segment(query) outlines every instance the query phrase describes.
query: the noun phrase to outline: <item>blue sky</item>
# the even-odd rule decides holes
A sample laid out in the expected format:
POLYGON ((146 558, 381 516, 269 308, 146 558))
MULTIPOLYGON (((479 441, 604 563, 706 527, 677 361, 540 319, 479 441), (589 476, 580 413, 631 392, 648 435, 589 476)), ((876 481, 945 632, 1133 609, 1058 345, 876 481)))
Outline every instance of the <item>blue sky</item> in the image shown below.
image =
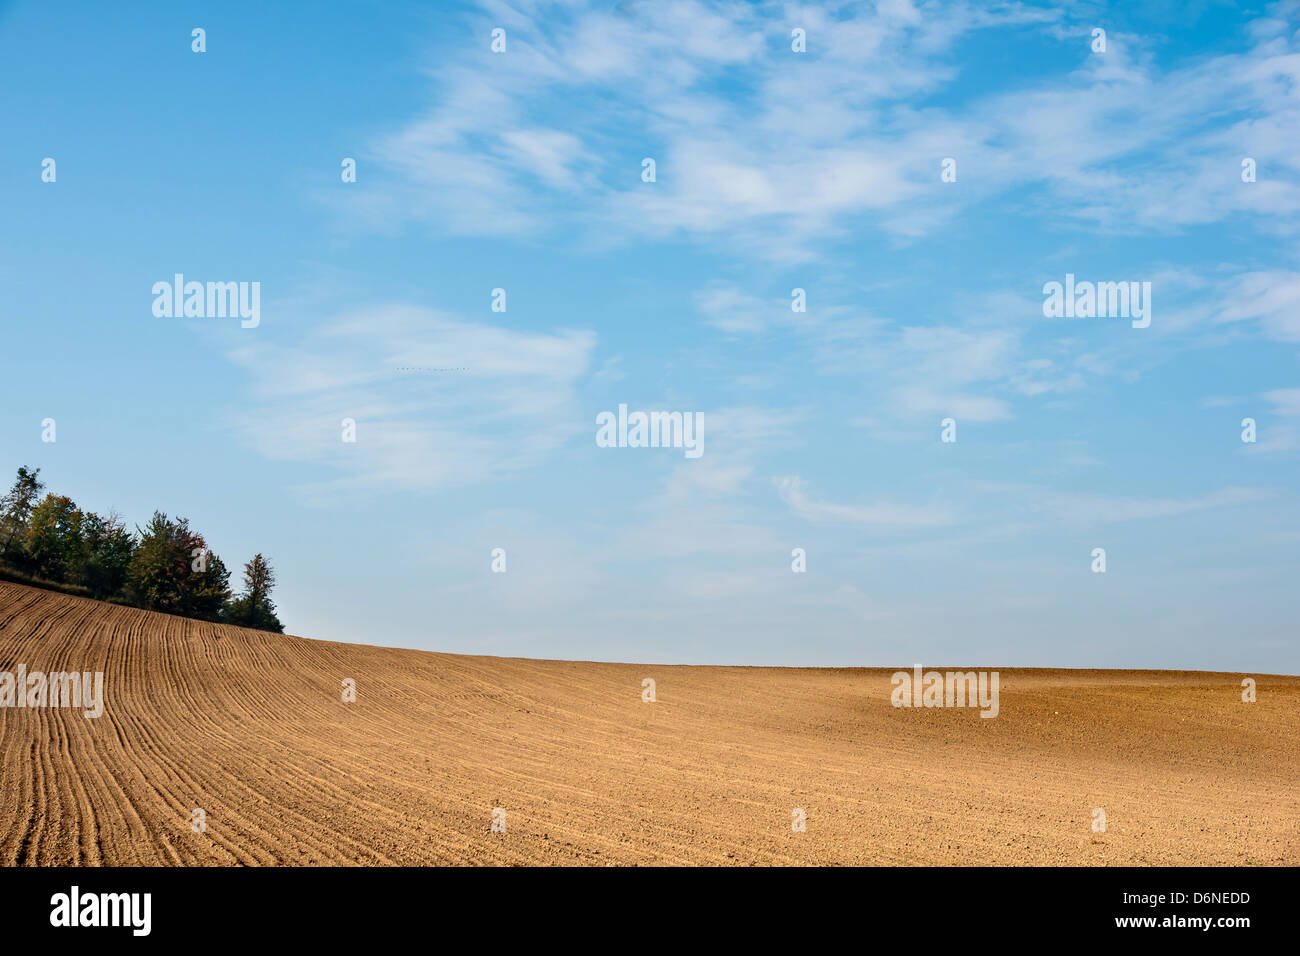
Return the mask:
POLYGON ((142 523, 154 507, 187 516, 231 567, 262 550, 277 567, 281 618, 301 636, 469 653, 676 663, 1149 667, 1297 673, 1300 405, 1300 5, 1104 5, 553 3, 460 5, 46 4, 0 3, 0 58, 9 81, 0 104, 1 310, 9 351, 0 380, 0 465, 39 465, 51 489, 142 523), (595 416, 618 407, 702 413, 705 454, 691 461, 678 449, 596 447, 595 416), (261 320, 155 317, 151 286, 180 272, 189 280, 260 282, 261 320), (1151 282, 1151 320, 1044 317, 1043 286, 1070 273, 1082 280, 1151 282), (791 549, 806 549, 807 573, 791 571, 791 549), (357 442, 341 441, 341 419, 356 419, 357 442), (41 442, 42 419, 56 419, 57 442, 41 442), (1244 417, 1257 420, 1257 442, 1241 441, 1244 417), (1106 548, 1107 573, 1090 570, 1096 547, 1106 548), (946 417, 956 419, 957 442, 939 440, 946 417), (507 550, 507 572, 490 571, 496 547, 507 550), (806 290, 807 312, 791 311, 793 288, 806 290), (193 28, 206 30, 206 53, 191 51, 193 28), (806 31, 806 53, 791 51, 792 29, 806 31), (956 182, 941 181, 943 159, 956 159, 956 182), (339 175, 345 157, 356 159, 356 183, 339 175))

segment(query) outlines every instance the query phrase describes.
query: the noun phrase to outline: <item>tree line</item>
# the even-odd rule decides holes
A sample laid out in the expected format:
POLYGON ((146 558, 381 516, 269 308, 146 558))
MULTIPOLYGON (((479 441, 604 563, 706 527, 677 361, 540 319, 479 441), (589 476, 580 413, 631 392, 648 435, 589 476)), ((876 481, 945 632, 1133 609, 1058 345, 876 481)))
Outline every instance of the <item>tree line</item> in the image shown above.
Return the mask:
POLYGON ((230 571, 187 520, 155 511, 148 524, 130 531, 116 512, 103 516, 80 508, 67 496, 46 493, 37 469, 19 467, 14 485, 0 500, 0 572, 29 583, 156 611, 283 633, 270 593, 276 581, 273 569, 260 552, 245 564, 243 591, 236 595, 230 589, 230 571))

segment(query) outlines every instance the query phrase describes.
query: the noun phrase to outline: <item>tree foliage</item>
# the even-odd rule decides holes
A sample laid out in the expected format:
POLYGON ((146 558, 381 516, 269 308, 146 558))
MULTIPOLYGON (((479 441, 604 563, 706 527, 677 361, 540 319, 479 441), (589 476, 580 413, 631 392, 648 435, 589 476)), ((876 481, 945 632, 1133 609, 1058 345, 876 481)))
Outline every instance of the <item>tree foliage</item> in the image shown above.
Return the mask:
POLYGON ((9 550, 16 540, 20 541, 30 515, 45 485, 38 478, 40 469, 31 470, 24 466, 18 468, 16 483, 0 501, 0 556, 4 556, 9 550))
POLYGON ((186 518, 172 518, 156 510, 147 525, 132 533, 114 512, 105 517, 79 508, 71 498, 51 493, 39 498, 44 486, 38 479, 39 471, 21 467, 13 488, 0 499, 0 568, 7 567, 45 583, 80 588, 96 597, 119 599, 143 608, 211 621, 223 621, 283 633, 270 594, 276 580, 271 566, 260 552, 245 565, 243 593, 236 599, 231 594, 229 569, 186 518))
POLYGON ((283 626, 275 612, 275 605, 270 599, 270 594, 275 582, 274 570, 259 552, 244 566, 244 592, 230 604, 229 622, 239 625, 283 633, 283 626))

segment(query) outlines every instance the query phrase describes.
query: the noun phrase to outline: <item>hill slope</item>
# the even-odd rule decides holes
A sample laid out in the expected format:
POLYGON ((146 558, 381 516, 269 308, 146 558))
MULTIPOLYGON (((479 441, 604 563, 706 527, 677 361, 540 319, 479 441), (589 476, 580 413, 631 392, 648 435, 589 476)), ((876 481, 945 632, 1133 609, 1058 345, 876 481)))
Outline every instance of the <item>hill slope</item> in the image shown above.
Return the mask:
POLYGON ((180 619, 0 582, 0 670, 105 671, 105 714, 88 720, 80 708, 0 709, 0 864, 213 864, 640 863, 1295 864, 1300 862, 1300 678, 1259 676, 1258 703, 1240 702, 1240 675, 1167 672, 1002 670, 1000 717, 982 720, 976 710, 892 708, 888 670, 667 667, 471 657, 314 641, 180 619), (641 702, 642 678, 657 681, 657 702, 641 702), (490 832, 494 807, 506 809, 506 833, 490 832), (807 832, 791 832, 792 809, 807 811, 807 832), (1105 834, 1090 830, 1094 806, 1108 814, 1105 834), (357 702, 340 699, 343 679, 356 680, 357 702), (206 833, 191 832, 193 809, 206 811, 206 833))

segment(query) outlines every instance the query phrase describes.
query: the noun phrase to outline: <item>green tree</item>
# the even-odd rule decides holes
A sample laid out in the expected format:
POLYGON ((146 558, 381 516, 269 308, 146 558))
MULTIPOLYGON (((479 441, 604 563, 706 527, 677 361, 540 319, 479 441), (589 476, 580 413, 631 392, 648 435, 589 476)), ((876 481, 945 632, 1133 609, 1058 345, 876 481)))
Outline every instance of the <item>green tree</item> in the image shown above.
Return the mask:
POLYGON ((227 618, 230 623, 242 626, 281 633, 284 629, 275 612, 275 606, 269 597, 275 582, 274 571, 260 552, 244 565, 244 592, 231 603, 227 618))
POLYGON ((30 469, 22 465, 17 472, 17 478, 10 491, 0 498, 0 555, 6 555, 16 541, 21 542, 27 521, 44 487, 38 478, 41 469, 30 469))
POLYGON ((218 555, 209 550, 204 539, 196 533, 190 533, 189 552, 191 556, 190 574, 185 586, 185 597, 182 603, 182 612, 188 616, 211 621, 224 621, 231 596, 229 584, 230 573, 218 555))
POLYGON ((188 518, 169 519, 165 513, 156 511, 147 526, 137 529, 140 540, 131 555, 126 575, 126 588, 129 599, 140 606, 153 610, 216 621, 222 619, 230 596, 228 570, 220 558, 209 550, 202 535, 190 528, 188 518))
POLYGON ((164 513, 156 510, 145 528, 136 527, 139 540, 128 567, 127 580, 128 594, 132 601, 145 608, 179 614, 184 598, 184 583, 189 573, 190 558, 188 530, 182 521, 173 521, 164 513))
POLYGON ((50 493, 31 512, 26 522, 25 551, 35 574, 52 582, 70 582, 85 560, 85 544, 82 535, 83 514, 69 497, 50 493))
POLYGON ((73 581, 87 588, 100 597, 120 595, 123 591, 136 542, 118 515, 111 513, 106 519, 91 511, 83 514, 81 525, 84 559, 73 581))

